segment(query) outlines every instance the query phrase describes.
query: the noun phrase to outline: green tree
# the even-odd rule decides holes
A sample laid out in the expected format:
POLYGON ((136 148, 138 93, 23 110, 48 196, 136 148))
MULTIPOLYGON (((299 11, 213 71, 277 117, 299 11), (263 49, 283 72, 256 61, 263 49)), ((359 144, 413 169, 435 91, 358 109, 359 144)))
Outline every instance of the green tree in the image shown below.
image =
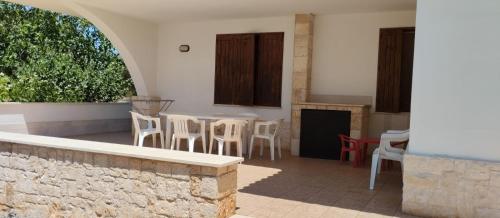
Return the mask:
POLYGON ((39 102, 109 102, 118 100, 135 92, 132 81, 120 56, 109 40, 89 22, 81 18, 0 1, 0 101, 39 102))

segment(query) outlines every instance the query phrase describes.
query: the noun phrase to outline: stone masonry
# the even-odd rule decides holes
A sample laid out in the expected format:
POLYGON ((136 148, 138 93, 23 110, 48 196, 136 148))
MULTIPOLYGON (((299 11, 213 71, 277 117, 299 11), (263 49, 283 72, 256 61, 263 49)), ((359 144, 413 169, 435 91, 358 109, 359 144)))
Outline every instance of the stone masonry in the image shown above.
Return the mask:
POLYGON ((227 167, 217 168, 181 164, 118 156, 7 143, 0 143, 0 217, 231 217, 235 212, 237 165, 227 167))
POLYGON ((421 156, 408 154, 404 156, 403 197, 403 201, 402 206, 405 213, 421 216, 434 217, 500 217, 500 163, 480 161, 435 157, 421 156))
POLYGON ((293 103, 304 102, 308 100, 310 94, 311 84, 312 60, 313 38, 314 15, 310 14, 296 14, 295 17, 294 49, 293 67, 293 71, 292 98, 293 103))

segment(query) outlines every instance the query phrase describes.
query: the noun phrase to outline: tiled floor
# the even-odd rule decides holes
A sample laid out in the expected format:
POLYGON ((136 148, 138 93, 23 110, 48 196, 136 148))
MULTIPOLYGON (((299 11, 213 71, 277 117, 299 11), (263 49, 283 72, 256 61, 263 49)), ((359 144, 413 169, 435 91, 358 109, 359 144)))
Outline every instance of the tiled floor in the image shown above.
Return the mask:
MULTIPOLYGON (((286 155, 280 160, 271 162, 266 153, 262 159, 257 157, 251 160, 247 160, 239 166, 238 177, 237 215, 261 218, 270 217, 298 217, 302 218, 315 217, 321 218, 332 217, 410 217, 401 213, 402 182, 399 165, 390 171, 383 171, 377 181, 375 191, 368 191, 369 175, 369 168, 352 168, 350 164, 326 160, 300 158, 286 155)), ((79 139, 129 144, 131 143, 131 137, 129 133, 118 133, 114 134, 95 135, 75 137, 79 139)))

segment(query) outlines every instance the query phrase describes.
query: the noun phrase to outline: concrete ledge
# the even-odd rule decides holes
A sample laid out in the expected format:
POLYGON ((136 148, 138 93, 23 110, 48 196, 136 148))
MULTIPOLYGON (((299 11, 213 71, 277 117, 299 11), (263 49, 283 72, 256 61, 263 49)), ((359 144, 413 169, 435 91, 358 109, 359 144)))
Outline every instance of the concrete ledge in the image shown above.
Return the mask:
POLYGON ((181 151, 173 151, 164 149, 130 146, 116 144, 96 142, 43 136, 20 134, 14 133, 0 132, 0 142, 5 142, 35 146, 70 150, 96 153, 129 157, 161 161, 210 167, 224 167, 236 164, 242 162, 243 158, 227 156, 221 156, 198 153, 192 153, 181 151))
POLYGON ((437 157, 408 154, 404 156, 403 193, 403 212, 414 215, 432 217, 500 217, 500 163, 474 160, 455 159, 448 157, 437 157))

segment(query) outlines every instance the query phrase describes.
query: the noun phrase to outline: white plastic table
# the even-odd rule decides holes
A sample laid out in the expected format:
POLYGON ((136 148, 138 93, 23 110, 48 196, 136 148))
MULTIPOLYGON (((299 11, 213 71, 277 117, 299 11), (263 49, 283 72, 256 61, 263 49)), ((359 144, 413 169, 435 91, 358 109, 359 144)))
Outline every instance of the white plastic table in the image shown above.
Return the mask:
POLYGON ((242 153, 247 154, 248 143, 253 131, 255 121, 260 117, 256 116, 245 115, 233 114, 223 114, 203 115, 199 114, 179 113, 170 113, 162 112, 158 114, 166 118, 166 129, 165 127, 166 132, 165 136, 166 138, 165 142, 166 144, 166 148, 170 149, 171 143, 170 139, 171 139, 172 130, 171 123, 168 118, 169 115, 184 115, 196 117, 197 119, 202 120, 214 121, 224 119, 246 120, 249 123, 246 125, 245 132, 243 138, 243 144, 242 153))

